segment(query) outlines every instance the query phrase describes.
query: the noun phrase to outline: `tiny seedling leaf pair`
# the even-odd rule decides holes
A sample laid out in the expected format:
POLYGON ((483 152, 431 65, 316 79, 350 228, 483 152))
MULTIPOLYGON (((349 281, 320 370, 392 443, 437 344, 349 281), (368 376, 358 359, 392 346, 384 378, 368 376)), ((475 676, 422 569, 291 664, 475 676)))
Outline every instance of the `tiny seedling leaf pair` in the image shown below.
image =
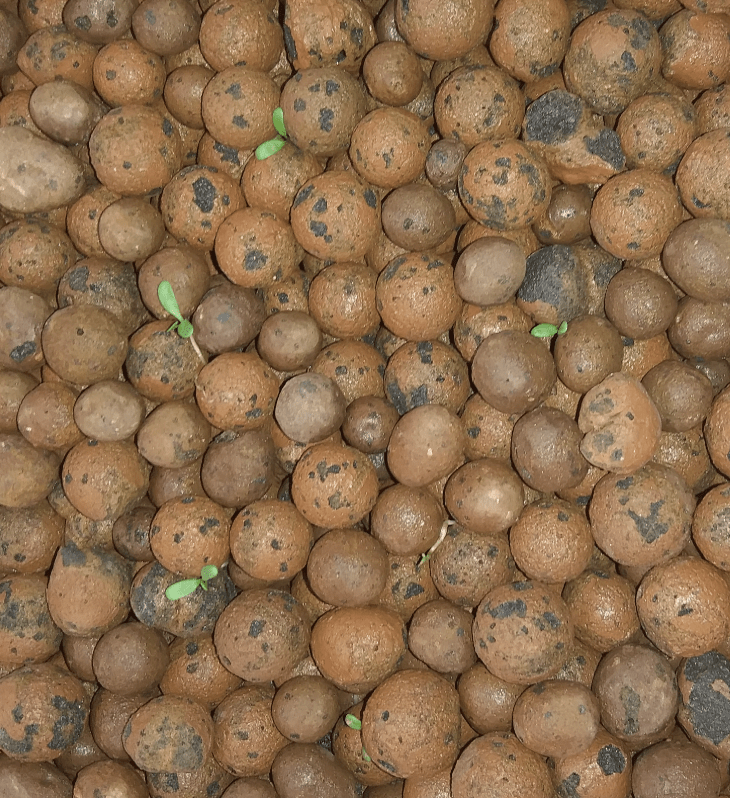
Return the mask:
POLYGON ((283 112, 281 107, 277 107, 274 111, 272 115, 273 124, 279 135, 278 136, 263 143, 258 146, 255 151, 255 155, 258 160, 264 160, 282 149, 286 141, 286 131, 283 118, 283 112))
POLYGON ((175 600, 183 598, 192 593, 199 587, 208 590, 207 582, 217 576, 218 572, 218 568, 213 565, 206 565, 201 568, 201 577, 182 580, 171 585, 166 589, 165 594, 169 600, 175 600))
POLYGON ((204 360, 202 353, 197 344, 193 336, 194 329, 191 322, 183 318, 171 284, 167 281, 161 281, 157 291, 159 300, 164 310, 177 320, 168 328, 168 332, 176 330, 179 336, 184 339, 189 338, 195 350, 201 359, 204 360))
POLYGON ((537 338, 550 338, 556 335, 563 335, 567 330, 567 321, 563 321, 559 326, 547 323, 539 324, 532 328, 531 335, 537 338))
MULTIPOLYGON (((360 731, 362 728, 362 723, 357 717, 352 714, 345 714, 345 724, 350 728, 354 730, 360 731)), ((361 751, 362 759, 366 762, 372 762, 371 757, 367 753, 364 747, 362 747, 362 753, 361 751)))

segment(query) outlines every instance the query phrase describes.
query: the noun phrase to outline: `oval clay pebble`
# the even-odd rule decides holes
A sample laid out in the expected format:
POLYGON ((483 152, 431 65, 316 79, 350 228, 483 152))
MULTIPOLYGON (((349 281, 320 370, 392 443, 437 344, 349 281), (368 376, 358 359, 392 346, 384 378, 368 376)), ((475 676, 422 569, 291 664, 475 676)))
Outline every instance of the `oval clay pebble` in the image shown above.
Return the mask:
POLYGON ((550 771, 542 758, 525 746, 511 733, 494 731, 474 739, 462 752, 452 772, 450 795, 454 798, 505 798, 510 795, 534 798, 551 798, 554 794, 550 779, 550 771))
POLYGON ((600 723, 600 711, 598 701, 588 688, 580 683, 567 681, 548 681, 539 683, 524 691, 514 705, 513 722, 516 735, 525 746, 542 756, 563 757, 579 753, 593 742, 600 723))
POLYGON ((367 699, 362 720, 362 733, 364 748, 377 765, 388 773, 401 778, 406 778, 414 775, 427 776, 451 765, 457 758, 460 738, 460 718, 458 693, 444 678, 430 671, 408 669, 397 672, 380 684, 367 699))
POLYGON ((125 749, 134 762, 140 769, 151 772, 190 772, 201 767, 211 752, 213 736, 213 722, 207 710, 191 699, 174 696, 162 696, 152 700, 143 706, 130 717, 122 735, 125 749))
POLYGON ((3 600, 0 604, 0 663, 5 666, 14 666, 30 664, 47 660, 59 650, 63 634, 53 621, 49 613, 46 596, 47 580, 41 573, 8 577, 0 581, 0 596, 3 600))
POLYGON ((239 594, 222 612, 215 626, 214 641, 219 657, 227 669, 250 682, 267 682, 284 677, 307 655, 310 641, 310 625, 303 608, 290 594, 283 591, 254 588, 239 594))
POLYGON ((88 700, 81 681, 60 667, 45 663, 18 668, 0 681, 0 750, 15 759, 27 762, 45 762, 55 760, 81 736, 88 714, 88 700))
POLYGON ((584 437, 580 445, 580 451, 591 464, 620 475, 628 474, 650 461, 661 437, 661 416, 646 391, 638 380, 621 372, 615 372, 585 394, 578 417, 578 425, 584 437))
POLYGON ((502 585, 489 592, 477 609, 474 624, 474 637, 477 654, 491 672, 507 681, 525 684, 531 684, 554 676, 566 661, 573 638, 573 625, 567 604, 557 595, 540 582, 525 581, 502 585))
POLYGON ((680 693, 680 702, 677 718, 680 724, 689 737, 704 749, 724 760, 730 755, 730 717, 726 711, 727 701, 726 695, 730 689, 730 660, 721 652, 713 650, 700 655, 689 657, 682 662, 677 672, 677 680, 680 693))
POLYGON ((663 798, 668 788, 674 798, 715 798, 720 791, 723 778, 721 774, 718 760, 697 745, 687 741, 670 739, 658 743, 642 751, 635 761, 632 776, 632 787, 635 798, 663 798))

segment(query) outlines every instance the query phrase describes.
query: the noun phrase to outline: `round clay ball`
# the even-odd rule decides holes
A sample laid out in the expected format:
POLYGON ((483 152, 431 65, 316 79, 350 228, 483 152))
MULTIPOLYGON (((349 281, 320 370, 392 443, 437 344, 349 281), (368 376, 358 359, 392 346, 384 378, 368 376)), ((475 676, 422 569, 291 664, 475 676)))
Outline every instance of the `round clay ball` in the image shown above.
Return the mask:
POLYGON ((717 759, 697 745, 686 740, 670 739, 658 743, 643 750, 635 760, 632 775, 632 787, 635 798, 659 798, 668 787, 677 798, 711 798, 719 793, 722 777, 718 770, 717 759))
POLYGON ((389 553, 399 556, 414 556, 428 550, 438 539, 443 520, 443 511, 439 501, 424 487, 410 487, 400 484, 395 484, 382 491, 379 495, 370 517, 370 533, 385 546, 389 553))
POLYGON ((272 314, 263 322, 257 340, 257 350, 261 358, 273 368, 282 371, 294 371, 307 368, 312 364, 322 348, 322 332, 312 317, 307 313, 295 310, 289 312, 272 314))
POLYGON ((637 340, 648 339, 665 332, 675 319, 678 303, 677 297, 669 281, 647 269, 631 267, 623 269, 613 277, 606 288, 605 301, 606 316, 623 336, 637 340))
POLYGON ((502 585, 491 590, 485 597, 477 609, 474 624, 475 648, 480 659, 494 675, 511 682, 529 684, 555 676, 567 658, 568 650, 573 638, 573 624, 567 604, 540 582, 525 581, 502 585))
POLYGON ((425 170, 428 180, 437 188, 444 190, 454 190, 457 186, 458 175, 468 148, 461 142, 451 138, 443 138, 433 143, 426 158, 425 170))
POLYGON ((677 471, 667 466, 650 462, 628 475, 607 474, 596 484, 589 507, 592 535, 598 546, 615 561, 628 566, 649 567, 679 554, 688 542, 695 502, 692 491, 677 471))
POLYGON ((427 183, 413 183, 397 188, 386 197, 382 206, 382 226, 387 237, 396 245, 410 251, 423 251, 436 248, 443 244, 452 232, 455 222, 454 208, 448 198, 440 191, 427 183))
POLYGON ((711 218, 685 220, 672 231, 666 241, 662 255, 662 264, 668 276, 686 293, 695 298, 711 302, 726 302, 730 300, 730 291, 727 287, 727 276, 730 272, 730 264, 725 243, 730 237, 730 224, 724 220, 711 218))
POLYGON ((554 344, 554 358, 558 377, 569 389, 583 394, 614 372, 621 370, 623 354, 623 344, 620 334, 607 319, 596 315, 582 315, 571 320, 566 332, 556 337, 554 344))
POLYGON ((444 599, 436 599, 423 605, 416 610, 411 619, 408 636, 408 645, 411 652, 421 661, 437 672, 446 674, 465 673, 476 661, 472 635, 472 626, 473 618, 471 612, 444 599))
POLYGON ((726 636, 729 622, 730 590, 720 571, 713 565, 697 557, 679 556, 653 567, 642 580, 636 592, 636 606, 644 632, 659 650, 670 656, 699 656, 719 646, 726 636))
POLYGON ((506 732, 511 731, 514 706, 518 697, 527 688, 523 685, 507 682, 495 676, 479 661, 459 677, 457 685, 462 713, 470 726, 481 734, 497 731, 506 732))
POLYGON ((47 497, 58 477, 59 460, 58 455, 48 450, 37 449, 19 434, 1 434, 0 439, 0 451, 8 468, 0 477, 0 503, 6 507, 19 508, 31 507, 47 497))
POLYGON ((646 746, 663 738, 673 721, 677 710, 678 696, 676 677, 668 659, 656 650, 644 645, 626 644, 606 653, 594 675, 593 690, 600 704, 602 725, 612 734, 626 741, 637 748, 646 746))
POLYGON ((307 373, 293 377, 283 385, 276 402, 274 416, 280 428, 290 439, 303 443, 310 443, 323 440, 339 429, 345 419, 346 400, 336 383, 326 376, 315 373, 307 373))
POLYGON ((515 423, 512 434, 511 447, 512 460, 518 474, 527 485, 542 492, 558 492, 578 485, 588 472, 588 463, 580 451, 581 433, 576 422, 563 411, 549 407, 539 407, 526 413, 515 423))
POLYGON ((369 92, 378 101, 390 106, 403 106, 415 99, 420 92, 423 81, 423 75, 418 57, 412 49, 402 41, 381 41, 365 55, 362 67, 363 77, 369 92))
POLYGON ((584 512, 574 504, 558 498, 537 500, 527 505, 510 529, 510 549, 517 565, 529 578, 549 583, 560 583, 577 577, 587 566, 593 552, 593 537, 584 512))
POLYGON ((646 391, 638 380, 622 372, 614 372, 588 391, 582 401, 578 417, 578 425, 584 437, 580 445, 581 454, 593 465, 617 474, 629 474, 648 462, 652 458, 661 434, 661 416, 646 391))
POLYGON ((454 281, 456 290, 460 297, 471 304, 483 306, 500 304, 508 301, 516 294, 525 277, 526 261, 521 248, 511 240, 495 236, 480 238, 463 249, 456 262, 454 270, 454 281))
POLYGON ((358 794, 354 775, 329 751, 316 744, 298 743, 291 743, 281 750, 274 761, 271 771, 272 781, 278 795, 282 798, 305 798, 310 785, 317 785, 317 793, 323 798, 355 798, 358 794))
POLYGON ((105 689, 120 695, 131 695, 148 692, 158 685, 169 663, 168 648, 162 633, 136 622, 130 622, 119 626, 103 634, 94 650, 92 663, 96 678, 105 689))
POLYGON ((654 366, 641 381, 661 415, 663 430, 671 432, 683 432, 702 424, 710 408, 713 397, 712 385, 707 377, 687 363, 667 360, 654 366))
POLYGON ((589 688, 577 682, 561 681, 549 681, 536 684, 524 691, 517 700, 513 712, 513 722, 516 736, 529 749, 542 756, 560 758, 576 754, 588 747, 593 741, 598 730, 601 717, 598 701, 589 688))
POLYGON ((539 241, 544 244, 562 244, 569 245, 585 239, 591 235, 590 216, 592 201, 592 194, 588 186, 583 184, 573 185, 562 184, 553 188, 550 202, 543 216, 533 223, 533 229, 539 241))
POLYGON ((416 774, 428 776, 448 767, 457 759, 460 735, 460 718, 458 692, 443 677, 430 671, 406 669, 393 674, 376 688, 367 700, 362 719, 362 734, 364 747, 379 766, 393 776, 407 778, 416 774), (419 712, 414 712, 414 706, 419 706, 419 712))
POLYGON ((389 563, 385 548, 374 537, 363 531, 355 529, 333 529, 318 538, 311 550, 307 564, 307 576, 310 588, 319 599, 334 606, 365 606, 376 602, 385 585, 389 563))
POLYGON ((30 574, 7 577, 0 582, 0 593, 3 597, 2 611, 0 613, 0 643, 1 647, 0 663, 7 668, 46 661, 58 651, 62 640, 63 634, 53 621, 49 613, 46 597, 47 579, 41 574, 30 574))
POLYGON ((540 404, 549 394, 555 382, 556 370, 550 351, 536 338, 525 332, 514 330, 507 330, 488 336, 479 346, 472 361, 472 379, 482 398, 496 409, 506 413, 522 413, 540 404))
POLYGON ((226 668, 240 677, 252 682, 266 682, 283 677, 307 655, 310 637, 309 623, 302 608, 290 594, 282 591, 253 588, 242 593, 228 605, 220 616, 215 626, 214 641, 219 657, 226 668))
POLYGON ((389 402, 383 398, 372 396, 363 396, 356 399, 348 405, 341 430, 344 440, 350 445, 367 454, 375 454, 385 452, 394 427, 400 416, 398 410, 389 402))
POLYGON ((82 734, 88 715, 88 700, 81 681, 64 669, 48 663, 19 667, 0 681, 0 736, 0 750, 14 759, 26 762, 49 762, 57 758, 77 741, 82 734), (27 726, 31 725, 32 731, 28 731, 27 726))
POLYGON ((145 416, 146 409, 144 400, 130 383, 115 380, 102 380, 86 388, 78 397, 74 405, 74 420, 82 432, 91 439, 107 442, 128 439, 138 430, 145 416))
POLYGON ((207 710, 192 699, 174 696, 161 696, 146 703, 131 716, 124 729, 122 736, 125 750, 139 769, 151 772, 191 772, 201 767, 212 751, 213 722, 207 710))
POLYGON ((450 477, 444 490, 444 503, 450 514, 458 523, 478 533, 495 533, 505 531, 518 520, 524 504, 524 488, 520 479, 512 468, 504 462, 496 459, 484 458, 469 462, 459 467, 450 477))
POLYGON ((74 785, 74 790, 77 798, 123 798, 146 798, 149 794, 144 781, 141 776, 125 763, 110 761, 103 761, 90 764, 82 768, 77 775, 74 785))
POLYGON ((340 703, 338 691, 332 684, 320 676, 296 676, 280 685, 273 700, 271 710, 274 723, 282 734, 290 740, 303 743, 315 743, 331 731, 340 714, 340 703))

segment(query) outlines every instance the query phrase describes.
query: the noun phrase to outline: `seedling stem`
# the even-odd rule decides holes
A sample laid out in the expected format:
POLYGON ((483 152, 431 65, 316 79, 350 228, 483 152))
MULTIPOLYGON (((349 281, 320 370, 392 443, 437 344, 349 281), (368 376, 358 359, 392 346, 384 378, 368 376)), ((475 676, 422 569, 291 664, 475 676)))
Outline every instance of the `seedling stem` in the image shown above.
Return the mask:
POLYGON ((456 522, 448 518, 442 525, 439 536, 437 540, 426 553, 423 554, 416 567, 419 568, 429 560, 430 560, 431 556, 444 540, 448 530, 448 527, 455 524, 456 522))

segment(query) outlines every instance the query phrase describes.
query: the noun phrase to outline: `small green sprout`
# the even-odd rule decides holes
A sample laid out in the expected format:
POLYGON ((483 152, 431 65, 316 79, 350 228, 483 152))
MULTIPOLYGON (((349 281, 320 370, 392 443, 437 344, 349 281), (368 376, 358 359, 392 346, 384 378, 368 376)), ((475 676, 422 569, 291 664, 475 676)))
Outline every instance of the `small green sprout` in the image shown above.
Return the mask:
POLYGON ((183 318, 171 284, 167 281, 161 281, 158 287, 158 297, 161 304, 165 311, 177 320, 168 328, 168 331, 176 330, 178 334, 181 338, 189 338, 191 343, 202 361, 204 359, 203 355, 193 336, 193 326, 191 322, 183 318))
POLYGON ((217 576, 218 572, 218 568, 213 565, 206 565, 201 568, 201 577, 182 580, 171 585, 166 589, 165 594, 169 600, 175 600, 180 599, 194 592, 199 586, 208 591, 207 582, 217 576))
POLYGON ((286 131, 283 118, 283 112, 281 107, 277 107, 273 112, 272 116, 273 124, 279 135, 278 136, 263 143, 258 146, 255 151, 255 155, 258 160, 264 160, 282 149, 286 141, 286 131))
MULTIPOLYGON (((354 715, 349 713, 345 715, 345 723, 348 727, 358 731, 362 730, 362 722, 354 715)), ((372 761, 371 757, 367 753, 363 745, 361 755, 363 760, 368 763, 372 761)))
POLYGON ((456 522, 448 518, 442 525, 439 536, 437 540, 426 553, 422 554, 421 558, 417 564, 417 569, 430 560, 431 556, 444 540, 448 530, 448 527, 455 524, 456 522))
POLYGON ((532 328, 531 335, 538 338, 551 338, 556 335, 563 335, 567 330, 567 321, 563 321, 559 326, 547 323, 539 324, 532 328))

